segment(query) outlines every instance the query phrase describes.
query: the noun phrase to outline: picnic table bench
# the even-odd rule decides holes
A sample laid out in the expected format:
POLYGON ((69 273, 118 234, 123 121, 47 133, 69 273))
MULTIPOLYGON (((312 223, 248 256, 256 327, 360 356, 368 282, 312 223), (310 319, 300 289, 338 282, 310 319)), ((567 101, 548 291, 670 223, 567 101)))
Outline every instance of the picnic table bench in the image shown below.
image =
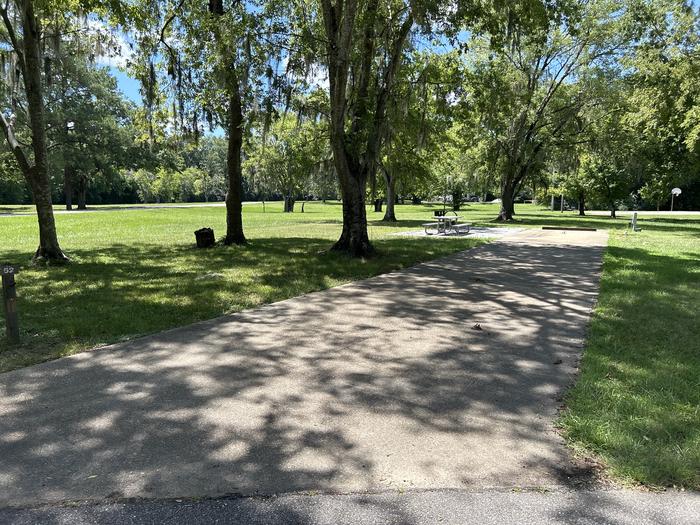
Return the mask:
POLYGON ((457 222, 462 218, 456 214, 451 216, 438 216, 434 217, 436 222, 424 223, 423 226, 427 235, 433 235, 442 233, 446 235, 451 232, 457 234, 465 234, 470 232, 471 223, 461 223, 457 222))

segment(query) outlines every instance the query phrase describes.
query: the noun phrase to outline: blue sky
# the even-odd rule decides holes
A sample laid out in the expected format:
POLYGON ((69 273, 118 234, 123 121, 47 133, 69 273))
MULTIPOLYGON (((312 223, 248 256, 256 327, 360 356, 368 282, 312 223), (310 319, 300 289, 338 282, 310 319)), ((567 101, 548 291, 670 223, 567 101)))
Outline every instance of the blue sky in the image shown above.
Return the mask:
POLYGON ((135 79, 130 77, 125 73, 114 67, 110 67, 110 73, 116 78, 119 90, 130 100, 140 105, 142 101, 139 91, 139 83, 135 79))
MULTIPOLYGON (((109 67, 110 74, 116 78, 117 82, 118 88, 124 95, 128 99, 139 105, 142 104, 142 99, 139 91, 140 87, 139 82, 116 67, 110 66, 109 67)), ((216 127, 213 132, 210 132, 208 127, 204 126, 204 134, 208 136, 211 135, 216 137, 220 137, 224 136, 224 132, 222 128, 216 127)))

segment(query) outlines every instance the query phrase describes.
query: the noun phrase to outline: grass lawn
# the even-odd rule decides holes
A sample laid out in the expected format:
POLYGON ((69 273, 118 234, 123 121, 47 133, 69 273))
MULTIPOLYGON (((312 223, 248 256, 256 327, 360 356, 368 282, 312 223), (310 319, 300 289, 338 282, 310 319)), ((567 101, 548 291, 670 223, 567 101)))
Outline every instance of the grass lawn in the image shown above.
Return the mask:
POLYGON ((641 233, 626 235, 618 231, 612 231, 605 257, 599 300, 592 322, 578 381, 567 397, 567 409, 559 420, 571 443, 583 452, 593 453, 606 465, 613 476, 626 482, 662 486, 677 486, 700 489, 700 217, 688 220, 661 218, 643 220, 641 233))
MULTIPOLYGON (((260 204, 244 205, 244 220, 250 246, 194 250, 193 230, 211 225, 219 236, 225 231, 222 207, 184 208, 61 214, 56 216, 62 246, 76 262, 66 267, 24 268, 17 278, 23 344, 12 348, 0 337, 0 372, 115 341, 233 312, 392 270, 474 246, 482 241, 466 238, 439 239, 391 236, 400 230, 417 230, 431 216, 433 206, 398 206, 396 226, 381 223, 379 214, 370 213, 370 235, 380 255, 368 260, 354 260, 325 251, 340 233, 340 205, 307 203, 305 213, 283 214, 279 203, 267 203, 265 214, 260 204)), ((569 394, 560 423, 573 446, 600 459, 615 477, 631 482, 700 488, 700 226, 700 217, 641 217, 642 233, 626 234, 627 220, 596 216, 580 218, 571 213, 550 212, 531 205, 517 205, 517 227, 538 227, 549 225, 607 228, 612 231, 605 259, 599 302, 593 317, 579 381, 569 394)), ((0 261, 27 263, 36 245, 36 224, 33 216, 0 217, 0 261)), ((472 204, 459 213, 468 221, 491 226, 498 205, 472 204)), ((6 208, 11 213, 27 212, 26 208, 6 208)))
POLYGON ((432 215, 430 206, 404 206, 398 211, 406 221, 389 227, 377 220, 383 216, 375 213, 369 232, 380 254, 368 260, 354 260, 336 253, 324 253, 341 232, 341 206, 337 204, 307 203, 305 213, 283 214, 281 203, 266 203, 265 211, 259 204, 244 205, 244 221, 250 244, 244 247, 217 247, 206 250, 195 250, 193 230, 210 225, 220 237, 225 231, 224 207, 205 207, 119 211, 79 212, 55 215, 61 245, 75 263, 62 267, 35 268, 28 265, 36 245, 37 229, 35 216, 0 217, 0 262, 25 263, 17 279, 18 303, 22 344, 11 348, 5 338, 0 336, 0 372, 25 366, 108 343, 234 312, 393 270, 476 246, 484 241, 467 238, 410 238, 391 235, 404 229, 415 230, 432 215))

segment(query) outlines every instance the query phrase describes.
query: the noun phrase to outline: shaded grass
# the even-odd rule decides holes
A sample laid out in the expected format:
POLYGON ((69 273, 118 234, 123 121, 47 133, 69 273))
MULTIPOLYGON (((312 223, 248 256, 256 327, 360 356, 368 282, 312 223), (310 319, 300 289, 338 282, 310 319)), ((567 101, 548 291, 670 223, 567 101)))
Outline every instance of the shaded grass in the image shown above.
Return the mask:
POLYGON ((598 305, 594 314, 577 384, 567 395, 567 408, 559 421, 572 444, 584 452, 593 453, 610 468, 610 473, 626 482, 663 486, 678 486, 700 489, 700 318, 698 314, 700 302, 700 226, 693 222, 654 218, 652 224, 668 226, 669 231, 653 231, 645 226, 641 234, 627 235, 618 232, 612 233, 605 259, 598 305))
MULTIPOLYGON (((212 226, 220 237, 224 233, 224 209, 211 207, 98 212, 56 215, 56 219, 63 249, 73 258, 73 264, 62 267, 31 267, 27 263, 17 277, 18 303, 22 341, 20 346, 10 346, 5 338, 0 338, 0 372, 71 354, 85 349, 230 313, 398 269, 475 246, 484 241, 467 238, 435 239, 396 237, 396 228, 374 223, 370 228, 370 235, 378 250, 377 256, 364 260, 356 260, 327 250, 340 233, 340 206, 307 203, 305 214, 283 214, 278 203, 267 203, 264 214, 260 205, 245 206, 244 214, 250 245, 198 250, 194 248, 194 230, 203 226, 212 226)), ((2 245, 0 260, 28 263, 34 249, 36 227, 34 216, 0 218, 2 245)), ((422 217, 430 214, 427 208, 417 207, 405 211, 422 217)))

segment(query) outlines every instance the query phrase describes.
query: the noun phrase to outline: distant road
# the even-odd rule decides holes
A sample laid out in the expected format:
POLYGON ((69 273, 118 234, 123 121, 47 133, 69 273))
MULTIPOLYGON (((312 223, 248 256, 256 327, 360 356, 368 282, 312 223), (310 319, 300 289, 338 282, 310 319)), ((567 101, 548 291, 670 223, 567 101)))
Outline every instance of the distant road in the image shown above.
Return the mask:
MULTIPOLYGON (((209 203, 156 204, 148 205, 141 204, 127 205, 99 205, 91 207, 85 210, 76 210, 54 209, 54 214, 70 214, 96 212, 115 211, 153 210, 179 208, 218 207, 225 207, 225 202, 211 202, 209 203)), ((700 211, 637 211, 638 215, 643 216, 691 216, 700 215, 700 211)), ((29 212, 24 211, 20 212, 4 212, 0 213, 0 217, 29 216, 35 215, 34 211, 29 212)), ((605 210, 590 210, 585 213, 591 216, 609 216, 610 212, 605 210)), ((631 215, 634 211, 617 211, 616 215, 631 215)), ((259 204, 263 201, 244 201, 243 205, 259 204)), ((264 201, 267 203, 282 202, 280 201, 264 201)), ((4 209, 1 205, 0 209, 4 209)))
MULTIPOLYGON (((54 209, 54 214, 69 214, 95 212, 114 211, 150 210, 157 209, 187 208, 208 207, 225 207, 225 202, 210 202, 212 203, 172 204, 164 204, 144 205, 140 204, 130 205, 105 205, 90 207, 84 210, 73 210, 69 211, 64 209, 54 209)), ((35 215, 34 211, 30 212, 0 213, 0 217, 27 216, 35 215)), ((246 201, 241 204, 245 205, 260 203, 262 201, 246 201)), ((265 201, 268 202, 277 202, 275 201, 265 201)))
MULTIPOLYGON (((668 215, 677 216, 700 215, 700 211, 684 211, 686 210, 674 211, 637 211, 638 216, 655 216, 659 215, 668 216, 668 215)), ((610 211, 593 210, 589 211, 587 209, 586 213, 587 215, 602 216, 610 216, 610 211)), ((616 215, 630 215, 634 213, 634 210, 621 211, 620 210, 616 211, 616 215)))

